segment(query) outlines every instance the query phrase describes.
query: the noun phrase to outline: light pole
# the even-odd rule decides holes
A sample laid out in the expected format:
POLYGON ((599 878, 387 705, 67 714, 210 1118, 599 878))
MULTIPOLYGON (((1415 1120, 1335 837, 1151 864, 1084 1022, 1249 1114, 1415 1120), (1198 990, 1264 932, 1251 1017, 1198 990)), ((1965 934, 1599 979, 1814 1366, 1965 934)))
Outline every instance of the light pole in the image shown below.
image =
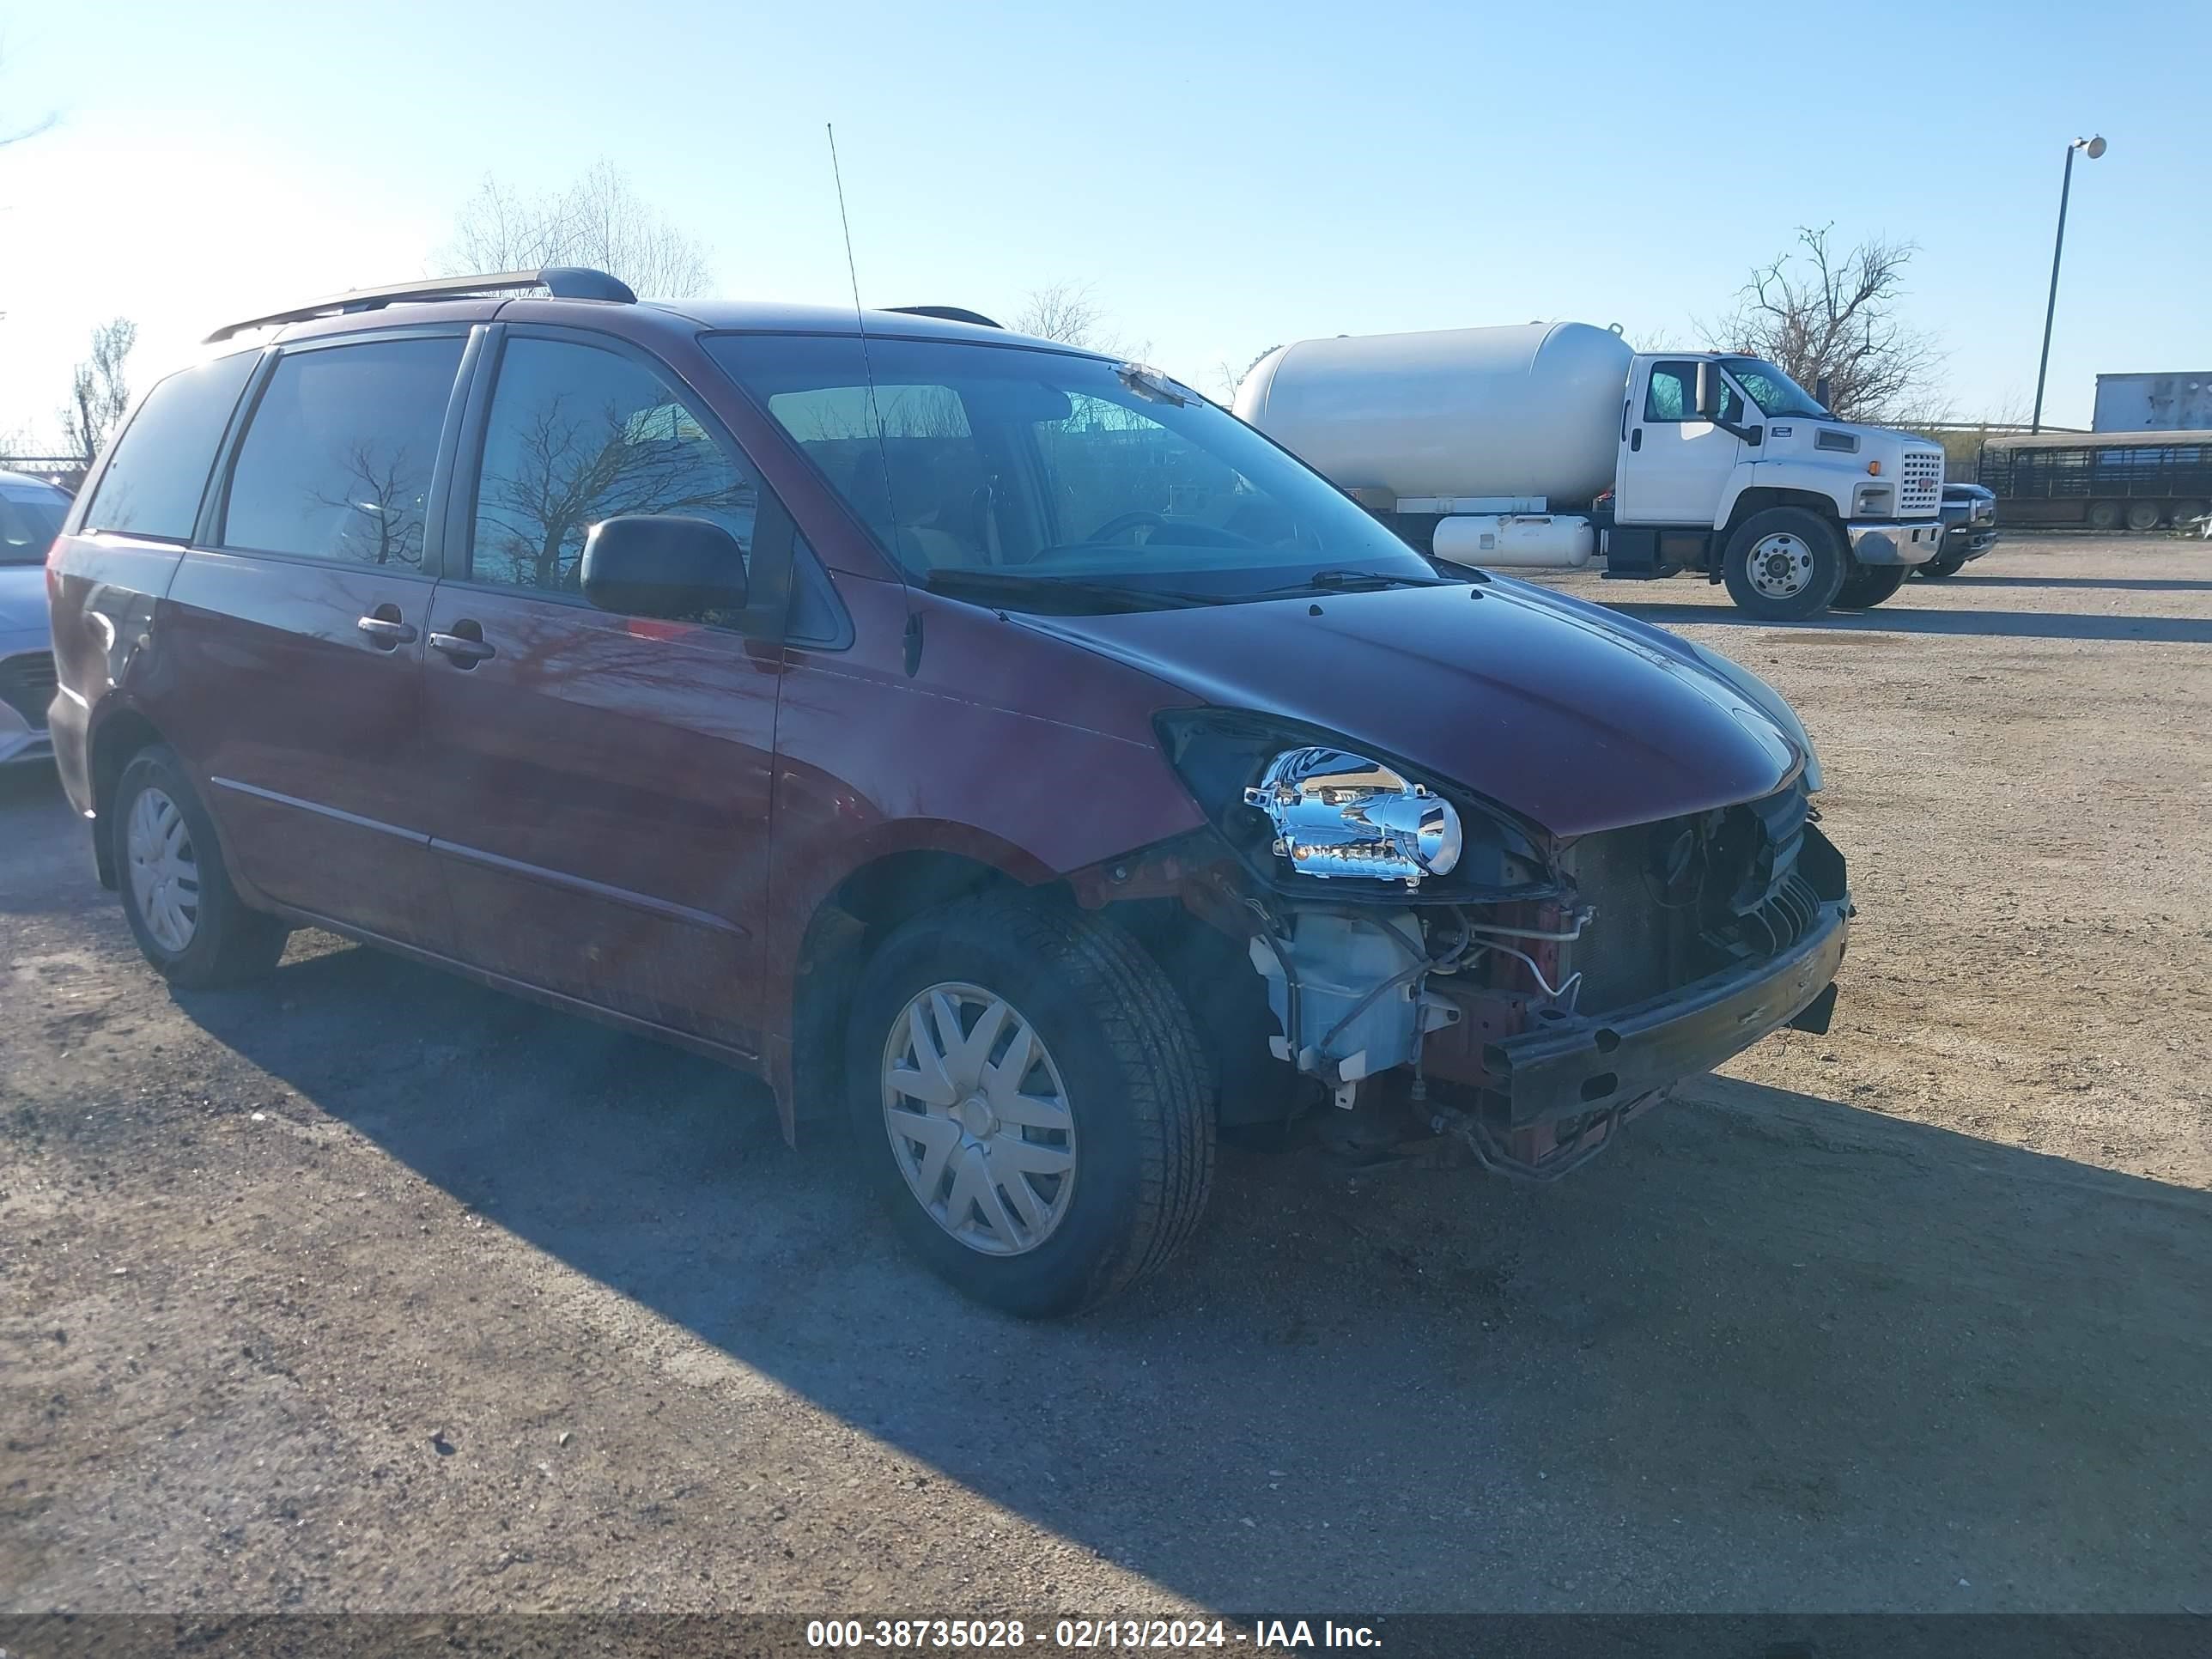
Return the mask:
POLYGON ((2031 431, 2039 432, 2065 224, 2065 219, 2072 165, 2076 150, 2084 151, 2092 161, 2100 157, 2106 151, 2106 143, 2100 135, 2087 138, 2077 138, 2067 147, 2045 331, 2031 431))

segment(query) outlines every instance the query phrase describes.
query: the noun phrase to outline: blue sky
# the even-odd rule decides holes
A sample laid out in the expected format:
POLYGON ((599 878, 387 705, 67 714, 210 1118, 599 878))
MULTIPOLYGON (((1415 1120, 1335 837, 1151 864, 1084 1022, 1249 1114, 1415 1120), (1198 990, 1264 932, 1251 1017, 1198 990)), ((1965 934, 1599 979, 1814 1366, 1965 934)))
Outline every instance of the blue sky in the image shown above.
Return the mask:
POLYGON ((88 0, 0 15, 0 108, 12 123, 52 109, 60 124, 0 156, 0 430, 50 422, 89 327, 117 313, 140 320, 142 384, 215 323, 265 305, 418 274, 485 173, 526 189, 561 185, 602 156, 714 251, 718 294, 839 301, 848 292, 823 124, 836 122, 866 301, 957 303, 1006 316, 1042 283, 1085 282, 1121 334, 1170 370, 1211 386, 1213 365, 1304 335, 1572 318, 1684 340, 1807 222, 1916 241, 1907 314, 1942 339, 1949 399, 1961 419, 2025 404, 2033 390, 2063 145, 2101 131, 2111 153, 2076 167, 2046 419, 2086 424, 2096 372, 2212 368, 2211 7, 2201 5, 1629 5, 1062 4, 1020 7, 538 3, 525 9, 384 0, 376 7, 88 0))

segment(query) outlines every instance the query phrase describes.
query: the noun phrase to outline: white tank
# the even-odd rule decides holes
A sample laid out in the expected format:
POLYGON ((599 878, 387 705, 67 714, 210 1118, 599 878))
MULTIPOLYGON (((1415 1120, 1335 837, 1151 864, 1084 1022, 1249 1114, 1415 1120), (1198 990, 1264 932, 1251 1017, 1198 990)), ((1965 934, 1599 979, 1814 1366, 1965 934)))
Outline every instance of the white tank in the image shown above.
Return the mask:
POLYGON ((1486 515, 1445 516, 1435 525, 1431 548, 1437 557, 1458 563, 1505 568, 1574 569, 1587 566, 1595 550, 1595 532, 1589 519, 1569 515, 1486 515))
POLYGON ((1304 340, 1277 349, 1253 368, 1237 390, 1235 411, 1346 489, 1383 491, 1397 497, 1543 497, 1554 509, 1586 503, 1611 486, 1632 349, 1617 333, 1583 324, 1559 323, 1304 340))

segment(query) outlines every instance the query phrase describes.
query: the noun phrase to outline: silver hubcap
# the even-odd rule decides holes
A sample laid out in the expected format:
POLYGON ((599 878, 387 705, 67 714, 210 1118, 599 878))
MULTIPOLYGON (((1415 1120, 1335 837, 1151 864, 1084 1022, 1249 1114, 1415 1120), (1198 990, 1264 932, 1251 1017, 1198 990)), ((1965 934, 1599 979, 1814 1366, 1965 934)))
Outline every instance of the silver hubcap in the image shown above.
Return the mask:
POLYGON ((1004 999, 971 984, 948 982, 932 986, 912 999, 894 1023, 884 1048, 882 1071, 884 1121, 894 1156, 912 1194, 937 1224, 962 1243, 988 1255, 1016 1255, 1039 1247, 1064 1220, 1077 1176, 1074 1126, 1063 1081, 1049 1053, 1028 1021, 1004 999))
POLYGON ((1810 584, 1814 562, 1811 550, 1796 537, 1778 532, 1762 538, 1750 551, 1747 576, 1753 589, 1765 597, 1778 599, 1795 598, 1810 584))
POLYGON ((137 794, 126 826, 126 848, 133 897, 148 932, 164 950, 179 953, 189 946, 197 931, 200 899, 199 873, 188 829, 176 804, 161 789, 149 787, 137 794))

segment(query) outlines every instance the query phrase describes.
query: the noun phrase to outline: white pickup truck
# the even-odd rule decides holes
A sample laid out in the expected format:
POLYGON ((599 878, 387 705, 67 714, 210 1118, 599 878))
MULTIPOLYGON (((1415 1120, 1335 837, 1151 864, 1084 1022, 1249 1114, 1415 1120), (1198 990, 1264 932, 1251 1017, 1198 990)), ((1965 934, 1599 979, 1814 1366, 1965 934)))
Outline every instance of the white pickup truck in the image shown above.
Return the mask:
POLYGON ((1419 548, 1449 561, 1504 568, 1574 568, 1601 557, 1607 578, 1650 579, 1690 571, 1724 583, 1739 607, 1769 620, 1803 620, 1831 606, 1863 610, 1893 595, 1911 569, 1939 556, 1944 453, 1937 445, 1897 430, 1840 421, 1771 362, 1732 353, 1634 352, 1615 330, 1562 323, 1306 340, 1280 348, 1258 363, 1238 388, 1235 412, 1325 473, 1419 548))

